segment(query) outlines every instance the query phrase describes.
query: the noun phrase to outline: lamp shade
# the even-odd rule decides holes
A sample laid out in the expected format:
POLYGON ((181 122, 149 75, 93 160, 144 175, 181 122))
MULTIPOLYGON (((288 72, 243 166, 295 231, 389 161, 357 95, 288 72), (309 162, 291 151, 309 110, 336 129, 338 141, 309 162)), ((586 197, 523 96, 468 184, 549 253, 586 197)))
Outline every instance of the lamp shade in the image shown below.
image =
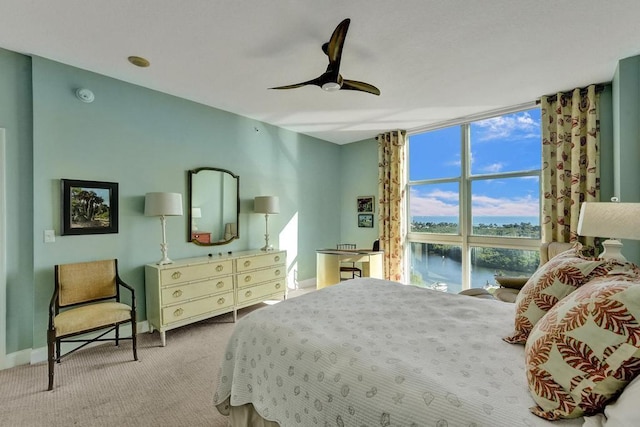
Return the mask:
POLYGON ((258 213, 271 214, 275 214, 279 213, 279 198, 276 196, 257 196, 254 200, 254 212, 258 213))
POLYGON ((197 207, 195 207, 191 209, 191 214, 192 218, 201 218, 202 216, 201 208, 197 207))
POLYGON ((145 195, 145 216, 179 216, 183 215, 182 196, 180 193, 152 192, 145 195))
POLYGON ((584 236, 640 240, 640 203, 595 202, 584 202, 581 207, 577 231, 579 235, 584 236))

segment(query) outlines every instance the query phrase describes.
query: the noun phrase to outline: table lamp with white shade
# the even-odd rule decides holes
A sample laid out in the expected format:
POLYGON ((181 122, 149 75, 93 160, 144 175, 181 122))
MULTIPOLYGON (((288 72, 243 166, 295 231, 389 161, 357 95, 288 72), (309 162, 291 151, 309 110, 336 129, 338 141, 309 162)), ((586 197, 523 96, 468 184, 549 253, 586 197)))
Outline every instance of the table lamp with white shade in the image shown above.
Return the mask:
POLYGON ((254 212, 259 213, 265 213, 265 246, 261 250, 265 251, 269 251, 274 249, 272 245, 269 244, 268 217, 271 214, 279 214, 279 198, 276 196, 258 196, 254 198, 254 212))
POLYGON ((166 216, 183 216, 182 196, 180 193, 152 192, 145 195, 145 216, 160 216, 162 231, 162 241, 161 245, 162 259, 156 264, 161 265, 169 264, 173 261, 168 258, 168 246, 166 242, 166 231, 165 227, 166 221, 166 216))
POLYGON ((618 239, 625 239, 640 240, 640 203, 598 202, 583 202, 581 207, 577 231, 578 235, 594 237, 602 237, 608 239, 602 242, 604 251, 598 256, 603 259, 616 259, 622 261, 627 261, 621 252, 623 245, 618 239))

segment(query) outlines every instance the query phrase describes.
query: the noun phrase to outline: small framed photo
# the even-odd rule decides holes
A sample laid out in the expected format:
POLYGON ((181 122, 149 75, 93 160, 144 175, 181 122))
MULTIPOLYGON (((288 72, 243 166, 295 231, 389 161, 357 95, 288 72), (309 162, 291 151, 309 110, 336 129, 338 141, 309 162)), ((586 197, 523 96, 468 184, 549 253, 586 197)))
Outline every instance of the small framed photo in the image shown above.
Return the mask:
POLYGON ((357 197, 357 212, 360 213, 374 213, 374 196, 361 196, 357 197))
POLYGON ((374 216, 373 214, 358 214, 358 227, 363 228, 373 228, 374 216))
POLYGON ((74 235, 118 233, 118 183, 61 179, 61 235, 74 235))

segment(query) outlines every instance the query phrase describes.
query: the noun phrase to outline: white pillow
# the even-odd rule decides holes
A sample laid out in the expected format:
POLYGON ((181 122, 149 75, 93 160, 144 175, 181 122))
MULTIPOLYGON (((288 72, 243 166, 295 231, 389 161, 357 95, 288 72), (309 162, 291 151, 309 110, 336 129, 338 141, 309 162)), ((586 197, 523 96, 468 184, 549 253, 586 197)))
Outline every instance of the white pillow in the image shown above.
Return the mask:
POLYGON ((604 410, 604 415, 598 414, 592 417, 584 417, 585 421, 582 427, 626 427, 640 425, 640 409, 639 405, 640 399, 640 376, 638 376, 627 385, 622 393, 615 402, 606 406, 604 410))

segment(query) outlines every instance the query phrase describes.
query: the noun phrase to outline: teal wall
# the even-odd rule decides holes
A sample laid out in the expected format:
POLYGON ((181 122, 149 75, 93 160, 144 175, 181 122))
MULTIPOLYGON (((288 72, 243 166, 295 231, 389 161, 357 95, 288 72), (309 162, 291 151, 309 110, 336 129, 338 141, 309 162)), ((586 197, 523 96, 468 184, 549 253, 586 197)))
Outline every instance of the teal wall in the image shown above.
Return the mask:
MULTIPOLYGON (((358 248, 371 248, 374 240, 378 238, 378 226, 377 209, 374 215, 374 228, 358 228, 357 223, 357 196, 374 196, 376 201, 378 200, 378 142, 374 139, 369 139, 342 146, 341 155, 341 205, 340 232, 341 242, 348 243, 355 243, 358 248)), ((330 247, 336 243, 328 242, 330 247)))
MULTIPOLYGON (((614 195, 619 197, 621 202, 640 202, 640 59, 640 55, 620 60, 613 79, 613 157, 613 175, 614 195)), ((623 240, 623 253, 630 261, 640 262, 640 241, 623 240)))
MULTIPOLYGON (((5 175, 6 183, 6 276, 7 290, 6 349, 8 353, 20 349, 31 348, 32 344, 34 287, 33 250, 34 246, 33 237, 33 175, 31 59, 25 56, 0 49, 0 126, 6 129, 5 175)), ((5 325, 5 319, 0 319, 0 325, 5 325)))
POLYGON ((341 163, 340 146, 158 92, 37 57, 31 58, 0 49, 0 126, 7 128, 8 236, 7 353, 44 346, 46 342, 47 308, 53 288, 53 265, 62 263, 118 257, 121 276, 137 290, 139 319, 146 319, 144 296, 144 265, 160 259, 160 220, 143 216, 145 193, 155 191, 179 192, 187 196, 187 170, 203 166, 226 168, 240 176, 240 238, 225 246, 201 247, 187 242, 187 217, 170 217, 166 220, 170 257, 175 259, 222 251, 234 251, 260 247, 264 244, 264 216, 252 213, 255 195, 276 195, 280 197, 281 213, 269 218, 270 242, 288 251, 289 275, 299 281, 315 277, 315 248, 339 241, 341 163), (115 182, 119 184, 119 234, 60 236, 60 182, 62 178, 115 182), (97 99, 88 105, 75 98, 74 90, 79 87, 91 88, 97 99), (44 229, 55 229, 56 243, 43 243, 44 229))

